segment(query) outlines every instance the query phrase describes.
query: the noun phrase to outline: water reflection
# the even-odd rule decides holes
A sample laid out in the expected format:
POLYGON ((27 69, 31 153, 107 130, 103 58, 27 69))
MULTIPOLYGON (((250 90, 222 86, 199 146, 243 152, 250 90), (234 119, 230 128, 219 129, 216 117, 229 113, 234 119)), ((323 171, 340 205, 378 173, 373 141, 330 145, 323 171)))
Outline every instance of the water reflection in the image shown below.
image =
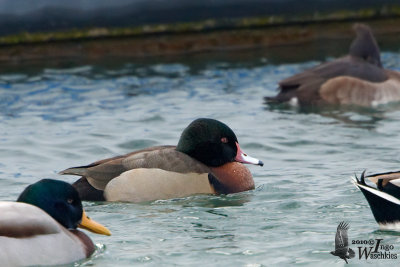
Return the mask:
MULTIPOLYGON (((229 207, 242 206, 247 202, 251 201, 252 195, 251 191, 249 192, 244 192, 235 194, 215 196, 210 197, 206 198, 200 198, 194 199, 183 204, 186 207, 196 206, 201 207, 216 208, 229 207)), ((221 212, 217 211, 213 209, 214 210, 208 210, 207 212, 217 215, 222 216, 227 216, 221 212)))
POLYGON ((285 104, 277 104, 273 105, 269 104, 265 104, 264 110, 274 112, 285 114, 317 114, 324 117, 333 119, 338 122, 342 123, 348 127, 361 128, 371 130, 377 127, 378 123, 388 118, 387 114, 400 111, 400 103, 392 103, 385 105, 381 105, 377 107, 371 107, 349 106, 344 105, 340 106, 336 105, 330 105, 315 107, 296 107, 285 104))
POLYGON ((235 207, 242 206, 246 203, 251 201, 253 193, 253 191, 248 191, 239 193, 226 195, 200 195, 190 196, 185 198, 181 198, 165 200, 158 200, 153 202, 154 204, 161 205, 159 204, 166 205, 181 206, 184 208, 196 207, 207 208, 212 208, 205 211, 211 213, 215 215, 226 217, 227 215, 221 212, 213 208, 235 207))

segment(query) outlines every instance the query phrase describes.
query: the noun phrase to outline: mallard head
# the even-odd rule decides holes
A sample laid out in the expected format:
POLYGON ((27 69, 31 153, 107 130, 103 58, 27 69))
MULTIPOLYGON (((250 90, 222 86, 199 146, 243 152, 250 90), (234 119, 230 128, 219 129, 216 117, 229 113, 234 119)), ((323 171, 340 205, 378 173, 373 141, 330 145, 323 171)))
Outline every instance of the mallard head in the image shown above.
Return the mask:
POLYGON ((110 231, 102 225, 88 218, 83 210, 82 205, 78 192, 68 183, 62 181, 50 179, 43 179, 33 184, 28 186, 20 195, 17 200, 17 202, 24 202, 39 207, 67 229, 75 229, 78 227, 83 228, 98 234, 111 235, 110 231))

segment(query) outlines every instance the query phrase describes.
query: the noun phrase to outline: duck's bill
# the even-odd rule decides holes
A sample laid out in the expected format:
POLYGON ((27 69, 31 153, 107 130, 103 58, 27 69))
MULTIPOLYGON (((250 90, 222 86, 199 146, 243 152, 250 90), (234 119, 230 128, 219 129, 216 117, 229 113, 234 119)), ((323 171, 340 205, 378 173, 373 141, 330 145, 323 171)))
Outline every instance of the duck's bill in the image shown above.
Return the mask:
POLYGON ((88 217, 87 216, 84 210, 82 214, 82 218, 81 223, 77 226, 80 228, 85 229, 94 233, 111 236, 111 232, 104 226, 96 222, 88 217))
POLYGON ((236 141, 237 150, 237 154, 235 158, 236 161, 239 162, 248 164, 252 164, 262 166, 265 164, 261 161, 248 155, 242 151, 238 143, 236 141))

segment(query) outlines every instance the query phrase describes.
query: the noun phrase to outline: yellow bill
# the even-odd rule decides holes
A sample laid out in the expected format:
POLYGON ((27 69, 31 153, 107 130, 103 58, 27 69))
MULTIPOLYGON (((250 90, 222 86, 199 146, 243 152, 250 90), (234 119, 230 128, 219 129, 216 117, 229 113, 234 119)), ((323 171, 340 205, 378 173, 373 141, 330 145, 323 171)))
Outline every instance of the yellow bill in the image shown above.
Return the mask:
POLYGON ((88 217, 87 216, 84 210, 82 214, 82 218, 81 223, 77 226, 80 228, 85 229, 94 233, 111 236, 111 232, 104 226, 96 222, 88 217))

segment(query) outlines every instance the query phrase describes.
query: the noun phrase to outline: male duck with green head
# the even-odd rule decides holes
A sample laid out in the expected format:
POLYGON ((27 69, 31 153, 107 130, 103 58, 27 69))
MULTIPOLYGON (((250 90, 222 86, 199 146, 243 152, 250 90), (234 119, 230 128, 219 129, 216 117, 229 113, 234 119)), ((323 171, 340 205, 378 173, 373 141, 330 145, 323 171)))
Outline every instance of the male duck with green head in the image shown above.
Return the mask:
POLYGON ((244 153, 233 130, 223 123, 217 120, 208 118, 200 118, 195 120, 184 129, 176 146, 167 145, 151 147, 114 157, 97 161, 89 165, 69 168, 60 173, 83 176, 74 185, 83 200, 97 200, 139 202, 184 197, 196 194, 229 194, 254 189, 254 183, 252 175, 244 163, 263 166, 263 162, 244 153))
POLYGON ((99 234, 110 235, 110 231, 106 228, 87 217, 82 207, 78 192, 69 184, 63 181, 44 179, 27 187, 21 194, 16 202, 0 201, 0 262, 2 267, 7 266, 57 265, 71 263, 89 257, 95 250, 94 244, 86 234, 77 230, 77 226, 99 234))

